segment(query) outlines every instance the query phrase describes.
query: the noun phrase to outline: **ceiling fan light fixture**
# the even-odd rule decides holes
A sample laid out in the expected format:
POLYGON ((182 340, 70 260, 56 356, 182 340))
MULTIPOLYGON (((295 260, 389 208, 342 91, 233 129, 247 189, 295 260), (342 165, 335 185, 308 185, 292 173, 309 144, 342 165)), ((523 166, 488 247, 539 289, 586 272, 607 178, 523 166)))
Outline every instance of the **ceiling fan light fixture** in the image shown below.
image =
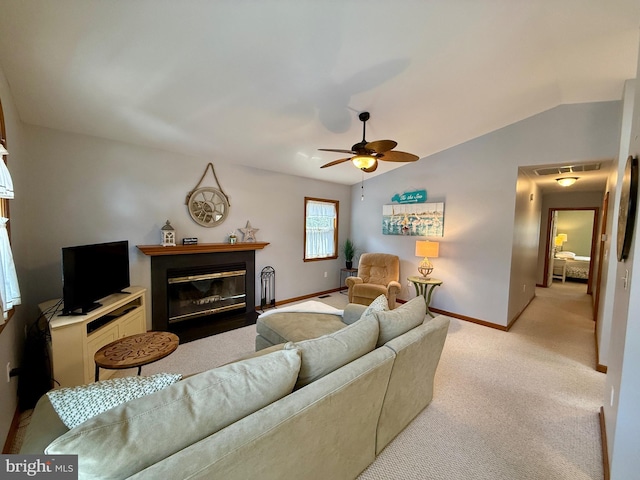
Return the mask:
POLYGON ((573 185, 578 179, 578 177, 564 177, 562 178, 557 178, 556 180, 560 186, 565 187, 567 187, 573 185))
POLYGON ((357 155, 351 159, 352 163, 359 169, 367 169, 373 166, 376 160, 375 158, 369 155, 357 155))

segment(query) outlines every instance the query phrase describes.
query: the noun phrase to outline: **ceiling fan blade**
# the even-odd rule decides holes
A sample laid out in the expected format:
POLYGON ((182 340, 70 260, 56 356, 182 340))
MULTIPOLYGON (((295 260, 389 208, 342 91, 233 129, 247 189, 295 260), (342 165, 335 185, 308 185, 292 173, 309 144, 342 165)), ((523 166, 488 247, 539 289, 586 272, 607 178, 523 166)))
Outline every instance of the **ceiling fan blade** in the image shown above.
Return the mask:
POLYGON ((375 171, 378 167, 378 163, 376 160, 375 162, 371 167, 364 169, 360 169, 363 171, 367 173, 370 173, 375 171))
POLYGON ((420 158, 414 154, 398 151, 388 151, 379 156, 378 159, 381 160, 395 162, 412 162, 416 161, 420 158))
POLYGON ((377 141, 369 142, 364 146, 367 150, 371 150, 377 153, 383 153, 391 150, 397 146, 397 142, 390 140, 379 140, 377 141))
POLYGON ((324 151, 341 153, 350 154, 355 154, 357 153, 351 150, 337 149, 324 149, 320 148, 319 151, 324 151))
POLYGON ((352 158, 344 158, 342 159, 341 159, 333 161, 321 166, 320 168, 324 168, 336 165, 350 160, 352 158))

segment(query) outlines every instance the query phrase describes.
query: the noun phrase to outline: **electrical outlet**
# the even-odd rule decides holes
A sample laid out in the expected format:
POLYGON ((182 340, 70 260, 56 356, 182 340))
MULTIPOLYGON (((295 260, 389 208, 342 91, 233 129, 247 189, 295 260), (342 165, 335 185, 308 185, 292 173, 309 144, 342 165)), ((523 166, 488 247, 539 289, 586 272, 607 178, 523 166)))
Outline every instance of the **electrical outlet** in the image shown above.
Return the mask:
POLYGON ((327 278, 328 274, 328 272, 324 272, 324 278, 327 278))
POLYGON ((10 376, 11 370, 11 364, 12 363, 8 362, 6 368, 6 373, 7 383, 9 383, 11 379, 11 374, 10 376))
POLYGON ((526 284, 524 284, 523 283, 522 288, 523 293, 526 292, 526 284))

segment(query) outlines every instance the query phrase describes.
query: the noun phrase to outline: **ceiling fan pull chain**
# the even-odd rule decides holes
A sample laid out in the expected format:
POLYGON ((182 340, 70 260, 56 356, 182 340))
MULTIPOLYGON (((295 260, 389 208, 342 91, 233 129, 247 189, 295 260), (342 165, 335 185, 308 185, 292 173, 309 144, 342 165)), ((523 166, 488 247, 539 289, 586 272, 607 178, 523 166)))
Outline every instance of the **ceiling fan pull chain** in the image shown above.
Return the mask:
POLYGON ((361 201, 364 201, 364 170, 362 173, 361 194, 361 201))

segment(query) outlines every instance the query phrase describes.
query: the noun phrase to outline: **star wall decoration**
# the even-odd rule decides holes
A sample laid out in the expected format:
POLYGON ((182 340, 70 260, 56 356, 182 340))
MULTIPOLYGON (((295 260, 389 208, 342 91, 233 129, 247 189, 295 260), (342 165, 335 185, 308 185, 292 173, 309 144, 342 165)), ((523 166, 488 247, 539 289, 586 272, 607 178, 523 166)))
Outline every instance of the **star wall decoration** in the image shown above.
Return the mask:
POLYGON ((243 233, 243 242, 256 242, 255 234, 259 229, 251 227, 250 221, 247 221, 246 228, 242 228, 238 229, 243 233))

